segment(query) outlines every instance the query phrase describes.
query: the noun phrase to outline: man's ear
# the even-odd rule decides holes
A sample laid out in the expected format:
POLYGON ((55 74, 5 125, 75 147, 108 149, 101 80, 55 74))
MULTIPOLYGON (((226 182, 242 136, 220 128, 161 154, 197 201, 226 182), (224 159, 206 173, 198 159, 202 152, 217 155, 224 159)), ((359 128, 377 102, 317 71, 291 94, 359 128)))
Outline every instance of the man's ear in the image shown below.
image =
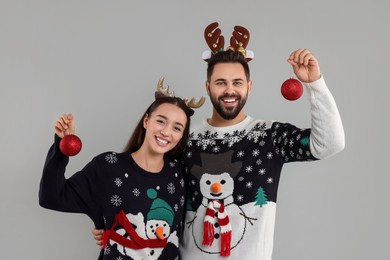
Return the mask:
POLYGON ((248 83, 248 95, 249 95, 252 89, 252 80, 249 80, 248 83))
POLYGON ((210 95, 210 85, 208 80, 206 80, 205 85, 207 94, 208 94, 209 97, 210 95))

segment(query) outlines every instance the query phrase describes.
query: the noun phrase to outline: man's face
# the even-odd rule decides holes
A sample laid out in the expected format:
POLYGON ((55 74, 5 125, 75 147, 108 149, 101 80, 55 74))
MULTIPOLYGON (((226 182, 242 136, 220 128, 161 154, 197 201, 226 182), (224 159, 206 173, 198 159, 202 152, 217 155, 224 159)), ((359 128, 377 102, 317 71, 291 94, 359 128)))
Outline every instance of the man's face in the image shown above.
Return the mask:
POLYGON ((226 120, 235 119, 240 113, 246 102, 248 96, 251 90, 252 82, 247 80, 244 69, 240 63, 219 63, 215 65, 213 73, 211 76, 210 81, 206 82, 206 88, 214 108, 221 117, 226 120))

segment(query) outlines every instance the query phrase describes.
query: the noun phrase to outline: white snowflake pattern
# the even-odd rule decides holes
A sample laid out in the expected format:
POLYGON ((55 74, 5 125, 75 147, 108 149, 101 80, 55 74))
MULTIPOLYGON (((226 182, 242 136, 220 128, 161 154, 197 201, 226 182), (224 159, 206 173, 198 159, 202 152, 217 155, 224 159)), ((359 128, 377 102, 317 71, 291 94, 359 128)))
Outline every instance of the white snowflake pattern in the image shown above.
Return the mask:
POLYGON ((270 151, 267 155, 268 160, 269 159, 272 159, 273 157, 272 151, 271 153, 270 151))
POLYGON ((253 185, 253 183, 251 182, 247 182, 246 185, 247 188, 251 188, 253 185))
POLYGON ((302 148, 299 148, 298 152, 300 153, 298 154, 303 154, 303 152, 302 148))
POLYGON ((118 260, 123 260, 123 257, 121 256, 119 256, 115 259, 118 260))
POLYGON ((261 165, 262 164, 262 160, 260 159, 259 158, 256 162, 257 165, 261 165))
POLYGON ((212 148, 212 150, 215 154, 216 153, 220 151, 220 147, 218 146, 216 146, 212 148))
POLYGON ((245 170, 248 174, 249 173, 252 172, 253 168, 253 166, 247 166, 245 170))
POLYGON ((272 182, 273 184, 273 178, 270 177, 267 179, 267 183, 271 184, 272 182))
POLYGON ((224 144, 228 144, 228 147, 231 147, 236 143, 240 142, 242 140, 242 136, 237 135, 233 135, 231 136, 230 136, 226 138, 221 142, 224 144))
POLYGON ((169 183, 167 187, 168 192, 172 194, 175 193, 175 185, 173 183, 169 183))
POLYGON ((197 146, 201 146, 203 150, 206 150, 208 146, 214 146, 216 144, 215 140, 211 139, 202 139, 197 141, 197 146))
POLYGON ((299 134, 296 136, 296 140, 300 140, 301 138, 301 134, 299 134))
POLYGON ((186 155, 188 159, 189 158, 192 156, 192 152, 188 152, 186 155))
POLYGON ((292 147, 293 147, 294 143, 294 140, 292 139, 290 139, 289 146, 292 147))
POLYGON ((283 137, 286 137, 288 134, 288 132, 286 131, 284 132, 283 133, 283 137))
POLYGON ((113 195, 111 198, 111 202, 114 206, 119 207, 122 203, 122 199, 117 195, 113 195))
POLYGON ((170 162, 170 167, 173 167, 171 168, 175 167, 175 162, 170 162))
POLYGON ((263 168, 259 170, 259 174, 262 175, 264 175, 266 173, 266 169, 264 168, 263 168))
POLYGON ((294 151, 291 150, 290 152, 290 156, 293 157, 294 157, 295 153, 294 155, 294 151))
POLYGON ((244 198, 244 196, 242 195, 238 195, 236 198, 237 201, 242 201, 244 198))
POLYGON ((180 207, 176 204, 175 203, 174 207, 173 207, 175 212, 177 212, 179 208, 180 207))
POLYGON ((260 141, 259 144, 260 146, 264 146, 265 145, 265 141, 260 141))
POLYGON ((114 182, 116 183, 114 184, 118 187, 121 187, 122 183, 121 179, 120 178, 116 178, 114 182))
POLYGON ((180 186, 183 187, 184 187, 185 183, 184 179, 181 179, 180 182, 180 186))
POLYGON ((252 155, 253 156, 255 157, 259 155, 259 153, 260 153, 258 149, 254 149, 256 150, 253 150, 252 155))
POLYGON ((107 154, 105 157, 106 161, 109 163, 113 164, 117 162, 117 160, 116 153, 110 153, 112 154, 107 154))
POLYGON ((284 156, 285 155, 285 151, 282 147, 281 151, 281 155, 284 156))
POLYGON ((138 188, 134 188, 132 192, 134 196, 139 197, 141 193, 139 189, 138 188))
POLYGON ((241 152, 240 150, 237 154, 238 157, 243 157, 245 154, 245 152, 241 150, 241 152))
POLYGON ((196 181, 195 180, 191 180, 191 184, 192 186, 196 185, 196 181))
MULTIPOLYGON (((254 139, 253 140, 253 142, 256 143, 258 142, 260 135, 261 137, 262 131, 252 131, 247 135, 247 139, 250 140, 254 139)), ((265 133, 264 130, 263 132, 265 133)))
POLYGON ((183 206, 184 206, 185 201, 185 197, 183 196, 181 196, 180 201, 180 205, 183 206))

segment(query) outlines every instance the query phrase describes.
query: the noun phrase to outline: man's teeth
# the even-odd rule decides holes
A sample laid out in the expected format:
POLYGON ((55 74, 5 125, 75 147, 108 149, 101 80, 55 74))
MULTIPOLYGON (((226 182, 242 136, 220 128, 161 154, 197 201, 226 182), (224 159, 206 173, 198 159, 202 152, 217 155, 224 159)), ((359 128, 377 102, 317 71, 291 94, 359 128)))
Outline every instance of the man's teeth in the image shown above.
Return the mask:
POLYGON ((157 137, 157 140, 162 143, 167 144, 168 142, 168 141, 161 139, 157 137))
POLYGON ((236 101, 236 99, 223 99, 223 101, 227 103, 231 103, 236 101))

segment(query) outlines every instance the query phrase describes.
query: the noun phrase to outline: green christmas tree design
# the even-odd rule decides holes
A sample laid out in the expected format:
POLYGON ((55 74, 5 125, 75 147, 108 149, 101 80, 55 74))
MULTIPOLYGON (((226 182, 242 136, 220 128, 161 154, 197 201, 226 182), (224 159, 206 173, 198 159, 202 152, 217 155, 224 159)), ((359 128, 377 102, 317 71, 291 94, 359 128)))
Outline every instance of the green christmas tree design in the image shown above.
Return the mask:
POLYGON ((261 207, 266 204, 267 204, 267 196, 263 188, 261 187, 259 187, 259 188, 256 195, 256 200, 255 205, 260 205, 260 207, 261 207))

